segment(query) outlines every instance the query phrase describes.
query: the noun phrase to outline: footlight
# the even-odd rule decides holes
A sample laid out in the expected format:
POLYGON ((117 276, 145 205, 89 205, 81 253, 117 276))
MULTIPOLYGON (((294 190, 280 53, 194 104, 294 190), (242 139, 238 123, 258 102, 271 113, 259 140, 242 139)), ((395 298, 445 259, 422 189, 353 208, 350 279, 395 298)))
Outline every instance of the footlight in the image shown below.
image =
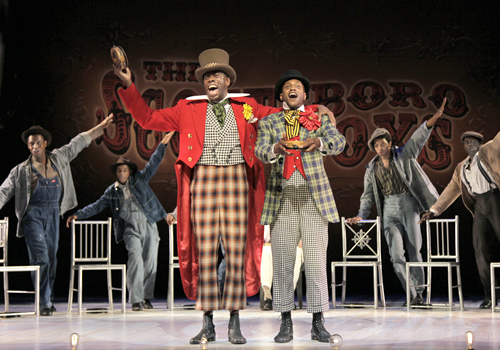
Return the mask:
POLYGON ((70 336, 70 340, 71 350, 76 350, 78 345, 79 339, 79 334, 77 333, 72 333, 70 336))
POLYGON ((331 345, 332 349, 338 350, 340 349, 343 342, 343 338, 338 334, 333 334, 335 335, 331 335, 329 339, 330 347, 331 345))
POLYGON ((470 350, 474 350, 474 346, 473 348, 474 342, 474 332, 470 331, 468 331, 465 333, 465 337, 467 342, 467 349, 470 350))

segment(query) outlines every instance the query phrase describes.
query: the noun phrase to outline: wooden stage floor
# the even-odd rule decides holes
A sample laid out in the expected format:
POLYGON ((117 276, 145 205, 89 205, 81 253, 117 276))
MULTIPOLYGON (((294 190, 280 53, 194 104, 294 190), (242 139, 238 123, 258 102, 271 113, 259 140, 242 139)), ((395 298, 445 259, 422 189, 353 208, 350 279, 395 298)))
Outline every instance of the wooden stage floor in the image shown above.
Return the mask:
MULTIPOLYGON (((0 318, 0 350, 70 349, 68 336, 75 331, 81 336, 78 350, 97 350, 112 349, 135 350, 178 349, 200 349, 199 345, 189 345, 189 339, 198 333, 202 324, 201 311, 179 309, 172 312, 166 309, 166 300, 153 300, 154 310, 132 312, 129 304, 126 314, 85 314, 81 316, 66 314, 66 302, 54 303, 58 311, 51 317, 41 317, 37 320, 34 316, 0 318)), ((343 349, 367 349, 376 350, 399 349, 466 349, 464 333, 469 330, 475 331, 476 339, 475 350, 500 349, 500 312, 495 313, 477 308, 482 300, 466 300, 465 311, 431 310, 413 310, 408 312, 402 306, 402 296, 388 301, 388 307, 384 309, 353 308, 331 309, 325 313, 325 326, 332 334, 337 333, 343 337, 343 349)), ((247 345, 231 345, 227 339, 227 324, 229 317, 228 311, 216 311, 214 318, 218 340, 209 343, 209 349, 331 349, 329 344, 310 340, 311 316, 303 308, 292 312, 294 327, 294 341, 284 344, 277 344, 272 340, 279 330, 278 313, 271 311, 260 311, 258 299, 250 298, 248 309, 240 312, 242 334, 247 338, 247 345)), ((17 304, 16 311, 27 306, 17 304)), ((91 307, 103 307, 103 304, 95 304, 91 307)), ((176 305, 183 301, 176 300, 176 305)))

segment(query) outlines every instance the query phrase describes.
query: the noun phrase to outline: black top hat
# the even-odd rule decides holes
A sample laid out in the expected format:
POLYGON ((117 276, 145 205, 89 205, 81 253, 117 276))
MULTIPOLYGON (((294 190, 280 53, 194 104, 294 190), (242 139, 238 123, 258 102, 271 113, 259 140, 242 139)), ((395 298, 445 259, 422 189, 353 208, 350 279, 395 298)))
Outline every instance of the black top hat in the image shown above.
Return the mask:
POLYGON ((114 174, 116 174, 116 168, 120 165, 128 165, 133 173, 137 172, 138 168, 136 164, 130 161, 127 157, 121 156, 117 159, 119 160, 115 163, 110 165, 111 172, 114 174))
POLYGON ((275 99, 279 100, 280 99, 280 95, 282 92, 282 88, 284 84, 288 81, 292 79, 296 79, 300 81, 301 81, 304 86, 304 90, 307 95, 309 95, 310 85, 310 81, 302 75, 299 71, 295 70, 289 70, 285 72, 277 83, 275 89, 275 99))
POLYGON ((23 142, 27 144, 27 140, 30 135, 41 135, 43 136, 45 141, 47 141, 47 146, 49 146, 51 142, 52 138, 51 134, 40 126, 39 125, 35 125, 24 131, 21 136, 23 142))

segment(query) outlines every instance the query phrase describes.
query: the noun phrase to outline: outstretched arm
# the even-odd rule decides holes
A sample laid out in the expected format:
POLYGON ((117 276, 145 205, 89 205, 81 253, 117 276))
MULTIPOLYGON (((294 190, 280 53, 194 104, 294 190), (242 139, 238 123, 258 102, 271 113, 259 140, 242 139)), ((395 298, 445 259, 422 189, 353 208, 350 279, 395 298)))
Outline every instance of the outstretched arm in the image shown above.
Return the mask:
POLYGON ((447 100, 446 96, 443 100, 441 107, 438 110, 427 122, 427 126, 428 128, 432 128, 435 124, 436 121, 442 116, 447 100))
POLYGON ((139 172, 144 176, 144 181, 149 181, 153 177, 157 170, 165 154, 166 147, 172 136, 175 131, 171 131, 164 136, 160 143, 143 170, 139 172))

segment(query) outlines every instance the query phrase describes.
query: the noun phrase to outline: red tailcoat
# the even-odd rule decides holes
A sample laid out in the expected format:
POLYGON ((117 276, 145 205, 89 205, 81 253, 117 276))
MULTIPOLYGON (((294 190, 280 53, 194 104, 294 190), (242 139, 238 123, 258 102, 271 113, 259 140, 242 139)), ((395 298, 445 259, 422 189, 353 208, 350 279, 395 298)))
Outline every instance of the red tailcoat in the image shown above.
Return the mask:
MULTIPOLYGON (((207 107, 207 100, 181 100, 173 107, 158 110, 154 110, 149 107, 137 90, 134 83, 126 89, 120 89, 118 93, 136 121, 145 129, 164 131, 178 131, 180 140, 179 156, 175 164, 175 169, 178 182, 177 214, 178 222, 178 233, 177 238, 179 262, 181 277, 186 296, 191 299, 196 299, 199 267, 195 238, 192 231, 190 212, 190 185, 193 169, 202 154, 204 141, 207 107)), ((249 185, 247 242, 245 256, 245 268, 247 296, 255 295, 260 290, 260 267, 263 242, 263 227, 260 223, 260 217, 263 206, 265 194, 265 177, 262 163, 255 157, 254 150, 257 137, 257 123, 248 124, 243 115, 243 104, 251 105, 254 117, 260 119, 281 109, 260 105, 253 98, 239 97, 231 99, 231 104, 236 120, 242 151, 246 164, 247 178, 249 185)))

